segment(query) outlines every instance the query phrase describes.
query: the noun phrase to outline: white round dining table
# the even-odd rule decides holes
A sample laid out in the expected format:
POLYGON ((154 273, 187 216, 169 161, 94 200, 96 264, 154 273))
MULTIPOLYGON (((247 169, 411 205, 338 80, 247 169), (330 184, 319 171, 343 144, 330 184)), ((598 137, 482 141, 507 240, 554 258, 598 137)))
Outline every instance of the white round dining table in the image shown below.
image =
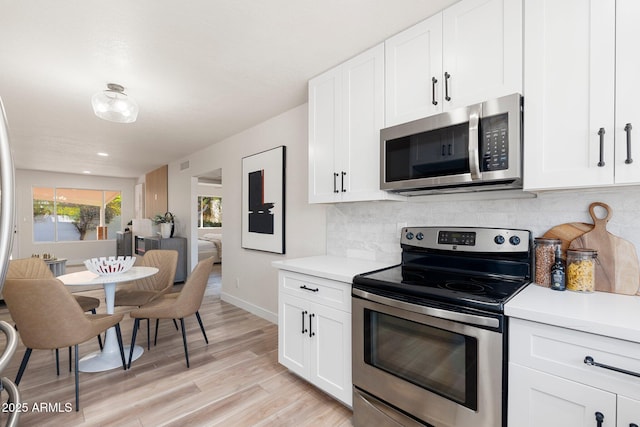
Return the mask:
MULTIPOLYGON (((134 266, 125 272, 120 274, 108 275, 97 275, 87 270, 58 276, 57 279, 61 280, 65 285, 70 286, 102 285, 104 289, 107 314, 114 314, 115 291, 117 283, 123 283, 150 276, 155 274, 159 271, 156 267, 134 266)), ((123 366, 116 335, 115 327, 111 327, 106 331, 106 335, 102 351, 94 352, 81 358, 79 362, 79 370, 83 372, 101 372, 123 366)), ((142 355, 144 350, 141 346, 135 345, 133 354, 132 361, 137 359, 142 355)), ((130 346, 125 346, 125 358, 129 353, 130 346)))

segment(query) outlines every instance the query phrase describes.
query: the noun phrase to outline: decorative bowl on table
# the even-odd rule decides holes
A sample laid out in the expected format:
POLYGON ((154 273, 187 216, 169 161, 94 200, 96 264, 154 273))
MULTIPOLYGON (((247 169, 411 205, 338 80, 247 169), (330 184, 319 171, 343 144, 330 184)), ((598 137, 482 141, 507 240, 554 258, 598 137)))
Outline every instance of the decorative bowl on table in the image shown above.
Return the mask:
POLYGON ((124 257, 120 256, 117 257, 111 256, 109 257, 105 257, 93 258, 85 260, 84 263, 88 270, 95 274, 102 275, 111 275, 120 274, 126 272, 134 265, 136 258, 129 256, 124 257))

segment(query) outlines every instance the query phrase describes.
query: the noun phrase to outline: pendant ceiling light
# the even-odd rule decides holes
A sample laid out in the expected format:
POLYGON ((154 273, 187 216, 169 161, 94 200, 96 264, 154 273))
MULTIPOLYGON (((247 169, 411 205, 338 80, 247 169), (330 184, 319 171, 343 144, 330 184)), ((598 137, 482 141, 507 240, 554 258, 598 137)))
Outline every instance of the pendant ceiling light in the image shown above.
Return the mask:
POLYGON ((98 117, 109 121, 121 123, 131 123, 136 121, 138 113, 138 106, 135 101, 124 92, 124 87, 118 84, 113 83, 109 83, 106 90, 96 93, 92 98, 92 104, 94 112, 98 117))

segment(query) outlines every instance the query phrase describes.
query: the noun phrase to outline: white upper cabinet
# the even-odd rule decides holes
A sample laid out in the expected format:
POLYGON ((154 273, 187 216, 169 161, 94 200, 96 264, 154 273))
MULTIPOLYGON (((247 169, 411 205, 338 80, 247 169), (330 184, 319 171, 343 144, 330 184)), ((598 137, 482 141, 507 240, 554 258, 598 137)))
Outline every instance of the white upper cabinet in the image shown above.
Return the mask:
POLYGON ((385 126, 391 126, 508 94, 522 92, 522 0, 462 0, 442 12, 396 35, 385 42, 386 59, 385 64, 385 126))
POLYGON ((333 177, 336 170, 334 166, 336 154, 336 143, 340 138, 342 122, 342 77, 340 68, 329 71, 313 79, 309 83, 309 166, 309 202, 326 202, 335 200, 336 196, 334 192, 337 188, 337 177, 333 177))
POLYGON ((640 124, 640 111, 637 101, 640 91, 637 77, 640 70, 640 57, 634 54, 634 43, 640 38, 640 29, 637 24, 640 17, 640 5, 635 0, 563 0, 525 0, 525 55, 524 64, 525 128, 524 149, 525 169, 524 184, 525 190, 600 186, 640 182, 640 166, 637 161, 627 162, 627 123, 631 124, 630 137, 633 144, 633 123, 640 124))
POLYGON ((442 111, 442 12, 396 35, 385 42, 385 86, 386 94, 385 107, 386 127, 435 114, 442 111))
POLYGON ((309 81, 309 203, 316 203, 371 200, 378 200, 397 197, 380 189, 380 163, 379 132, 384 124, 384 46, 383 43, 316 77, 309 81))
POLYGON ((637 44, 640 39, 640 0, 617 0, 616 5, 616 93, 615 122, 615 183, 640 183, 640 102, 640 57, 637 44))
POLYGON ((464 0, 453 5, 443 11, 443 52, 444 92, 445 110, 465 106, 510 94, 522 92, 523 71, 522 64, 523 60, 522 43, 523 32, 522 25, 522 0, 464 0))

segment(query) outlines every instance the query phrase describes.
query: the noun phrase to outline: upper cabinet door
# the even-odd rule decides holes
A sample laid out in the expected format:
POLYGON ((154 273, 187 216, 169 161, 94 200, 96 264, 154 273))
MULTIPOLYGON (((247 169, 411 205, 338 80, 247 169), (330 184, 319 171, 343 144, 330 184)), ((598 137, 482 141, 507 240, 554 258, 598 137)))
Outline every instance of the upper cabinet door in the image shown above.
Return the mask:
POLYGON ((466 106, 509 94, 522 92, 522 0, 464 0, 453 5, 443 11, 443 92, 444 110, 466 106))
POLYGON ((615 0, 525 0, 524 113, 525 130, 524 139, 524 188, 528 190, 609 185, 614 182, 614 145, 615 9, 615 0))
POLYGON ((615 139, 616 143, 615 154, 616 159, 615 172, 615 183, 640 183, 640 102, 640 59, 637 44, 640 39, 640 0, 617 0, 616 5, 616 110, 615 139))
POLYGON ((343 71, 344 107, 346 113, 344 117, 345 125, 343 129, 344 139, 340 149, 335 149, 338 154, 336 160, 337 166, 336 171, 345 172, 345 176, 340 178, 344 183, 343 201, 348 201, 376 199, 375 193, 386 194, 379 189, 380 183, 380 154, 379 131, 384 125, 384 45, 381 43, 343 64, 343 71))
POLYGON ((438 14, 404 31, 385 41, 385 102, 386 106, 385 115, 386 127, 406 122, 438 113, 442 111, 442 104, 441 97, 443 84, 442 79, 442 13, 438 14))
POLYGON ((337 170, 334 166, 336 140, 340 138, 342 130, 342 83, 341 70, 337 68, 326 72, 319 76, 309 81, 309 166, 308 172, 309 202, 330 202, 335 200, 338 195, 334 192, 337 188, 337 179, 334 175, 337 170))

